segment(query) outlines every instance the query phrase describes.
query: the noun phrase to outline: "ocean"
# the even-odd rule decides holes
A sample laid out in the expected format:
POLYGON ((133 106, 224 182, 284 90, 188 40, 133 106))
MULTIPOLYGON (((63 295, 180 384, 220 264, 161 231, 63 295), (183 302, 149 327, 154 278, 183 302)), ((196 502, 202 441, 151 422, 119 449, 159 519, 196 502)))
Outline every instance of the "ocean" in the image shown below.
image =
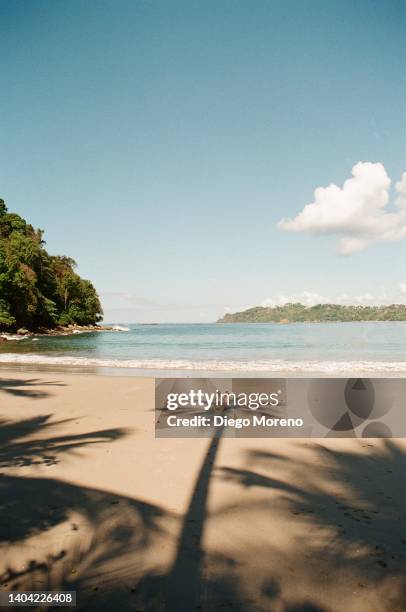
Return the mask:
POLYGON ((122 331, 110 331, 23 339, 0 344, 0 364, 17 364, 21 367, 43 366, 96 371, 100 373, 113 373, 129 375, 180 376, 209 375, 248 376, 303 376, 308 375, 343 376, 362 375, 385 376, 406 376, 406 322, 355 322, 351 323, 285 324, 169 324, 149 325, 131 324, 122 326, 122 331))

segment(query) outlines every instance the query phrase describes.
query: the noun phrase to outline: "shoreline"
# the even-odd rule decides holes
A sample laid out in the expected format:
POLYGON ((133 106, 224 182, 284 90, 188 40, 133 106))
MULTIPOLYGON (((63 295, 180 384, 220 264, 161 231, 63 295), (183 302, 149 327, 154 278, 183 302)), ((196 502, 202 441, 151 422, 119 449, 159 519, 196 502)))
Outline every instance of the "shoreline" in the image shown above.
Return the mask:
MULTIPOLYGON (((370 321, 368 326, 362 325, 355 335, 348 329, 344 332, 346 325, 329 335, 303 330, 299 332, 271 332, 221 331, 221 326, 207 324, 205 329, 178 330, 177 326, 152 332, 133 326, 129 328, 120 325, 63 327, 46 334, 11 335, 0 346, 0 363, 8 367, 53 368, 58 371, 95 372, 99 374, 111 373, 115 375, 169 377, 280 377, 406 377, 406 360, 402 348, 406 339, 404 322, 399 326, 387 326, 380 342, 370 333, 370 327, 378 325, 370 321), (121 336, 112 336, 110 332, 128 332, 121 336)), ((307 324, 296 324, 308 329, 307 324)))
POLYGON ((118 325, 107 325, 103 326, 99 325, 58 325, 58 327, 33 331, 23 328, 14 332, 0 331, 0 340, 11 341, 22 340, 25 338, 34 338, 44 336, 72 336, 75 334, 83 334, 95 332, 112 331, 122 331, 118 325))
POLYGON ((0 332, 0 342, 5 341, 16 341, 38 337, 53 337, 74 335, 86 333, 114 331, 114 332, 127 331, 126 327, 119 325, 104 325, 106 326, 96 325, 81 326, 75 325, 71 325, 67 326, 59 326, 55 328, 51 328, 44 330, 32 331, 28 330, 12 332, 8 332, 4 331, 0 332))
POLYGON ((0 352, 0 371, 11 369, 21 372, 29 371, 34 372, 49 372, 73 374, 92 374, 103 377, 107 376, 137 378, 269 378, 394 378, 406 378, 406 361, 401 369, 395 369, 376 367, 368 369, 356 368, 353 364, 349 364, 345 370, 332 367, 325 368, 309 367, 305 369, 292 369, 276 368, 274 370, 220 369, 203 368, 161 367, 157 365, 153 367, 127 366, 124 361, 120 366, 110 364, 106 365, 95 363, 72 363, 68 364, 51 358, 47 360, 3 360, 0 352))

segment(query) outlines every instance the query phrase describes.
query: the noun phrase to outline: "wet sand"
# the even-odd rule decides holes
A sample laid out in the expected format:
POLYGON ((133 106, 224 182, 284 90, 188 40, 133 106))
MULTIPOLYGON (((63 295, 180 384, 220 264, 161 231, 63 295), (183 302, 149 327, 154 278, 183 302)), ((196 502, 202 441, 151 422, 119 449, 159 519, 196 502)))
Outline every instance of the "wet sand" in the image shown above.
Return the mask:
POLYGON ((154 439, 153 379, 1 369, 0 374, 0 587, 4 590, 77 590, 78 610, 105 611, 182 611, 243 610, 286 612, 354 611, 358 612, 406 610, 406 444, 402 441, 364 440, 286 440, 230 438, 198 439, 154 439))

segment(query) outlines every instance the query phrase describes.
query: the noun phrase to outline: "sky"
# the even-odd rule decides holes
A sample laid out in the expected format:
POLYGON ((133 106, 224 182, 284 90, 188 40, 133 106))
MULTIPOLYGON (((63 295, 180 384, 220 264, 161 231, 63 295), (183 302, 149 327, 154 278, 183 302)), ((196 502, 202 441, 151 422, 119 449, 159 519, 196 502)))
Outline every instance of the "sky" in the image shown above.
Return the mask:
POLYGON ((78 262, 78 273, 93 281, 102 299, 106 322, 212 322, 228 311, 284 301, 362 303, 406 302, 406 174, 406 10, 405 1, 343 0, 276 1, 250 0, 160 1, 0 0, 0 79, 0 195, 10 208, 44 231, 49 253, 70 255, 78 262))

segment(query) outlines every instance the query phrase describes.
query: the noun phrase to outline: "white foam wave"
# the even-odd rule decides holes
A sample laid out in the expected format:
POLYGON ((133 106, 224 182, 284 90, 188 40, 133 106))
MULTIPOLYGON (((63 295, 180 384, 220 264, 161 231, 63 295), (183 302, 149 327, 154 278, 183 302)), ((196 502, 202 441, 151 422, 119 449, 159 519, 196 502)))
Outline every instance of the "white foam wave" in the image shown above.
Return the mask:
POLYGON ((120 325, 113 325, 112 328, 115 331, 121 331, 125 332, 126 331, 130 331, 130 328, 120 325))
POLYGON ((80 367, 123 368, 146 370, 174 370, 224 372, 253 372, 290 374, 295 373, 319 373, 328 375, 345 374, 349 375, 361 372, 368 374, 401 373, 406 373, 406 362, 394 362, 352 361, 347 362, 333 361, 291 361, 275 360, 241 361, 219 360, 195 361, 176 359, 171 360, 159 359, 124 360, 104 359, 58 355, 2 353, 0 357, 0 363, 7 363, 41 365, 52 365, 80 367))
POLYGON ((16 341, 25 340, 31 338, 31 336, 27 335, 22 335, 6 333, 2 333, 0 336, 1 337, 9 341, 16 341))

